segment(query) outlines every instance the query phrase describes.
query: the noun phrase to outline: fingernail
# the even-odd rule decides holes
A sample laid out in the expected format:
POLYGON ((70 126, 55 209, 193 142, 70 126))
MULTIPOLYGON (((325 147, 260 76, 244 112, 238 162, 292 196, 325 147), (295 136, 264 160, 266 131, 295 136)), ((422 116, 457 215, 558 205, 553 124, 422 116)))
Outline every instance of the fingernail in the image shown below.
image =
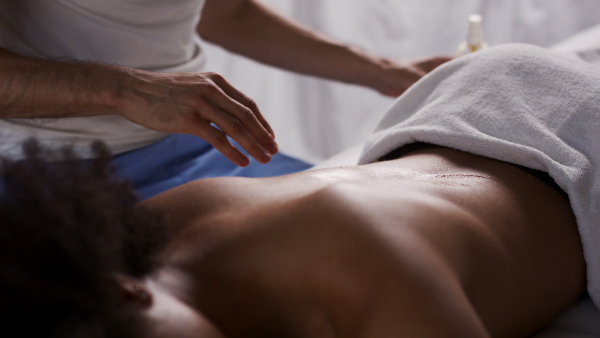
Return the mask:
POLYGON ((261 158, 265 164, 271 160, 271 156, 268 152, 264 152, 261 158))
POLYGON ((241 158, 238 164, 240 167, 245 167, 249 165, 250 164, 250 160, 247 158, 243 158, 242 160, 241 158))
POLYGON ((268 153, 272 155, 276 154, 278 151, 278 147, 277 143, 274 142, 270 144, 267 150, 268 150, 268 153))

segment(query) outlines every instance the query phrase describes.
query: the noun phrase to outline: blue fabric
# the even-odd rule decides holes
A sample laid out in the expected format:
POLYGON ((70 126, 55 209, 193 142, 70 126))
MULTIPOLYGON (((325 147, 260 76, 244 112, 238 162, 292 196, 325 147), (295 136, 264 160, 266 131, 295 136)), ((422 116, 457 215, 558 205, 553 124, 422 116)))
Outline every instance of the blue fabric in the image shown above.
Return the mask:
MULTIPOLYGON (((281 154, 276 154, 268 164, 261 164, 252 159, 247 167, 242 168, 235 165, 205 141, 195 136, 175 134, 147 147, 115 156, 114 163, 116 170, 115 177, 130 180, 139 196, 143 200, 184 183, 203 178, 227 176, 252 177, 264 177, 277 176, 301 171, 309 168, 312 164, 281 154)), ((236 145, 242 152, 246 153, 242 148, 236 145)))

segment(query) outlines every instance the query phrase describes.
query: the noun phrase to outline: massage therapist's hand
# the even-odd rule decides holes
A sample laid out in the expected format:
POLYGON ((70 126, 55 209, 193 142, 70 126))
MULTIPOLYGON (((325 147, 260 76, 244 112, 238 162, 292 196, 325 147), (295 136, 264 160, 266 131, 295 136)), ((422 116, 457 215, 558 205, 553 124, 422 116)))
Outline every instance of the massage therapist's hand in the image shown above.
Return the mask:
POLYGON ((249 159, 230 143, 226 136, 233 138, 259 162, 266 163, 277 150, 273 131, 258 109, 254 102, 232 86, 219 75, 210 73, 200 74, 159 74, 113 65, 78 62, 66 62, 26 57, 1 48, 0 50, 0 118, 49 118, 86 117, 102 115, 113 115, 122 116, 145 127, 163 132, 191 134, 203 138, 237 165, 244 166, 249 163, 249 159))
POLYGON ((395 61, 385 60, 381 61, 381 74, 378 79, 375 83, 370 86, 384 95, 395 97, 400 95, 421 78, 442 64, 452 59, 452 58, 444 56, 434 56, 416 60, 410 61, 393 60, 395 61))
POLYGON ((122 91, 121 115, 133 122, 154 130, 173 133, 181 133, 195 135, 205 140, 238 166, 246 166, 249 162, 248 158, 228 141, 227 136, 232 138, 260 163, 267 163, 278 150, 274 137, 274 132, 253 101, 231 85, 220 75, 212 73, 179 73, 163 74, 132 70, 130 83, 122 91))

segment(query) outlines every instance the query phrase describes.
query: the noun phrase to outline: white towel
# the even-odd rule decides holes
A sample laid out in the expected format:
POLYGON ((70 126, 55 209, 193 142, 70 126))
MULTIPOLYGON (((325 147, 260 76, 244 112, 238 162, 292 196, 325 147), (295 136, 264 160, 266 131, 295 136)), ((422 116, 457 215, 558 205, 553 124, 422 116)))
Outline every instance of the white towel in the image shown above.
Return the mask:
POLYGON ((411 88, 392 105, 367 141, 359 163, 369 163, 403 145, 418 141, 441 145, 547 172, 568 195, 577 220, 587 264, 588 290, 596 305, 600 308, 600 67, 537 47, 519 44, 491 48, 450 62, 425 77, 411 88))

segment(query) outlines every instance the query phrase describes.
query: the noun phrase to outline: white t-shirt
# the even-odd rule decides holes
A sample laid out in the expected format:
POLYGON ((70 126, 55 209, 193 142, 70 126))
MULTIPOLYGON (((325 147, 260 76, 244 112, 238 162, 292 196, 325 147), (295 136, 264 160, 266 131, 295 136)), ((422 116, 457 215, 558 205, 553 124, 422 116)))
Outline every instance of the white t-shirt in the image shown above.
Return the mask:
MULTIPOLYGON (((201 72, 204 65, 204 58, 195 29, 200 17, 205 0, 19 0, 15 1, 0 1, 0 46, 21 54, 41 58, 77 60, 120 65, 157 72, 201 72)), ((146 146, 169 135, 148 129, 120 117, 107 115, 83 118, 39 119, 0 119, 0 155, 15 157, 20 156, 20 144, 24 139, 34 136, 43 143, 53 145, 72 144, 85 158, 90 155, 87 150, 91 140, 99 139, 105 142, 114 153, 120 153, 146 146)))

